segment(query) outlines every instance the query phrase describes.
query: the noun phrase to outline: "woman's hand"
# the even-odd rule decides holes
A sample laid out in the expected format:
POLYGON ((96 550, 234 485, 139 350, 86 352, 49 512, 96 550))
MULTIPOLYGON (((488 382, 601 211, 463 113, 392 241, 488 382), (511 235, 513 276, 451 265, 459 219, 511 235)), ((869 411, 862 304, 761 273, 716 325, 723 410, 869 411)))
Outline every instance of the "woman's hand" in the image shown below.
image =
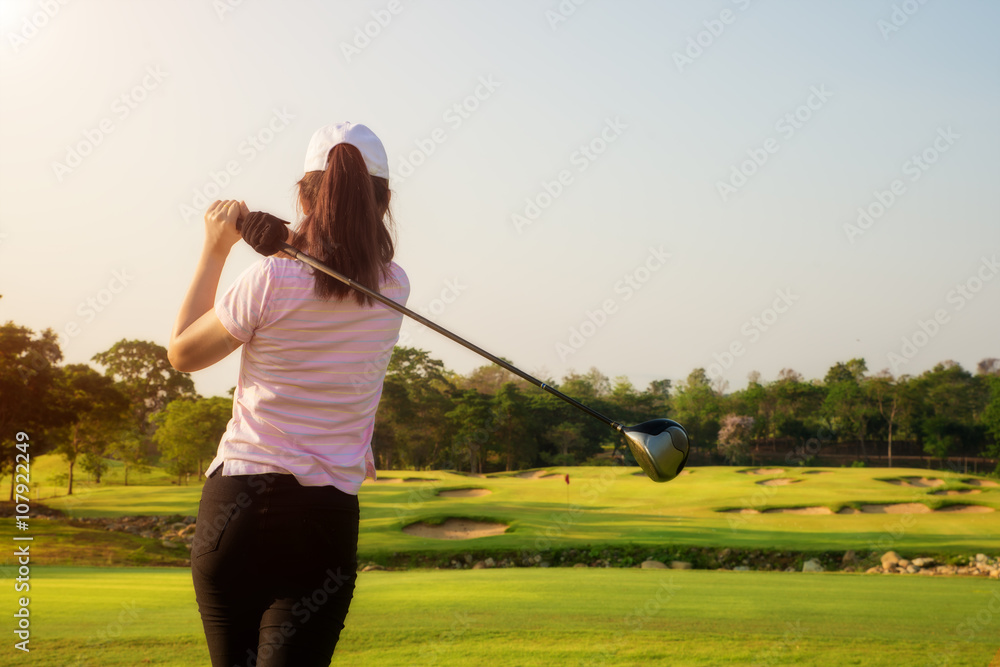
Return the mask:
POLYGON ((241 235, 236 229, 236 222, 242 216, 249 215, 249 210, 244 202, 233 200, 217 200, 210 205, 205 215, 205 248, 215 254, 228 255, 233 245, 241 239, 241 235))

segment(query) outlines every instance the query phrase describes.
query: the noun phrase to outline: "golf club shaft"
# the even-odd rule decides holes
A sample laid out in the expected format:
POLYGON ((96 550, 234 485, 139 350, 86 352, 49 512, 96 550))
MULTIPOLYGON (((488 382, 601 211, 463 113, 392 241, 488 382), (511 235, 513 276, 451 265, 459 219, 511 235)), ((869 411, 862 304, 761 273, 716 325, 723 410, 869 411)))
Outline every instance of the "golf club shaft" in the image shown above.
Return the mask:
POLYGON ((497 365, 570 404, 620 432, 623 428, 622 424, 614 421, 517 368, 479 347, 379 293, 364 286, 335 271, 315 258, 284 242, 282 251, 298 260, 340 281, 386 306, 416 321, 489 360, 497 365))

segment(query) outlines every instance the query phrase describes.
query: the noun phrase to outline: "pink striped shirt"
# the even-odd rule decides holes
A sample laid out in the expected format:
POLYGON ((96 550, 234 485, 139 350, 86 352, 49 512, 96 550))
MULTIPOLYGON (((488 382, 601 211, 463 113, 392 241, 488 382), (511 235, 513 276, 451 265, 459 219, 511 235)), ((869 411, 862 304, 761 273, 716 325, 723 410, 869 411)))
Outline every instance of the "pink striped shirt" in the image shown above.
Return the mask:
MULTIPOLYGON (((380 304, 361 308, 353 299, 321 301, 314 294, 312 269, 296 260, 269 257, 248 268, 216 303, 215 312, 228 332, 243 342, 240 374, 234 396, 233 414, 208 473, 223 465, 222 475, 254 474, 268 472, 292 473, 303 486, 332 485, 355 496, 366 476, 375 477, 371 445, 375 416, 382 390, 385 372, 399 333, 402 316, 380 304)), ((390 279, 379 291, 402 305, 409 295, 409 281, 404 271, 392 262, 390 279)))

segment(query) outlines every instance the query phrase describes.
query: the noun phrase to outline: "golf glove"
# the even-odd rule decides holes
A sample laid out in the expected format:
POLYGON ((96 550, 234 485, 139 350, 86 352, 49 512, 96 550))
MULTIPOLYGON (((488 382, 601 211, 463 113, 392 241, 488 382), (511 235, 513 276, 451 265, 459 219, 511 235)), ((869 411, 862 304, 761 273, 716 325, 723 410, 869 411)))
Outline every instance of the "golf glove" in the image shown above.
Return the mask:
POLYGON ((287 239, 289 222, 280 219, 270 214, 258 211, 249 213, 246 217, 238 220, 236 226, 242 237, 255 251, 265 256, 269 256, 281 251, 287 239))

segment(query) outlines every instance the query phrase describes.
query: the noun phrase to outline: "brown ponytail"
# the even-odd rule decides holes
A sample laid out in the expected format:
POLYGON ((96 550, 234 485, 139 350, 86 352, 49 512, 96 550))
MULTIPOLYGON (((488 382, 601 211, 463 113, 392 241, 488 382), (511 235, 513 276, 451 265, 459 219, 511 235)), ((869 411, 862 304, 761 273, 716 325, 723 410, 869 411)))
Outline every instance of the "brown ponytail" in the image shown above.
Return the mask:
MULTIPOLYGON (((325 170, 308 172, 298 184, 300 204, 306 216, 295 234, 294 245, 360 284, 377 291, 389 274, 389 266, 394 254, 394 244, 391 232, 392 220, 389 210, 390 193, 386 179, 370 175, 360 151, 352 145, 341 142, 329 151, 325 170)), ((314 291, 322 299, 353 297, 358 304, 364 306, 374 305, 373 300, 343 283, 316 270, 314 291)))

